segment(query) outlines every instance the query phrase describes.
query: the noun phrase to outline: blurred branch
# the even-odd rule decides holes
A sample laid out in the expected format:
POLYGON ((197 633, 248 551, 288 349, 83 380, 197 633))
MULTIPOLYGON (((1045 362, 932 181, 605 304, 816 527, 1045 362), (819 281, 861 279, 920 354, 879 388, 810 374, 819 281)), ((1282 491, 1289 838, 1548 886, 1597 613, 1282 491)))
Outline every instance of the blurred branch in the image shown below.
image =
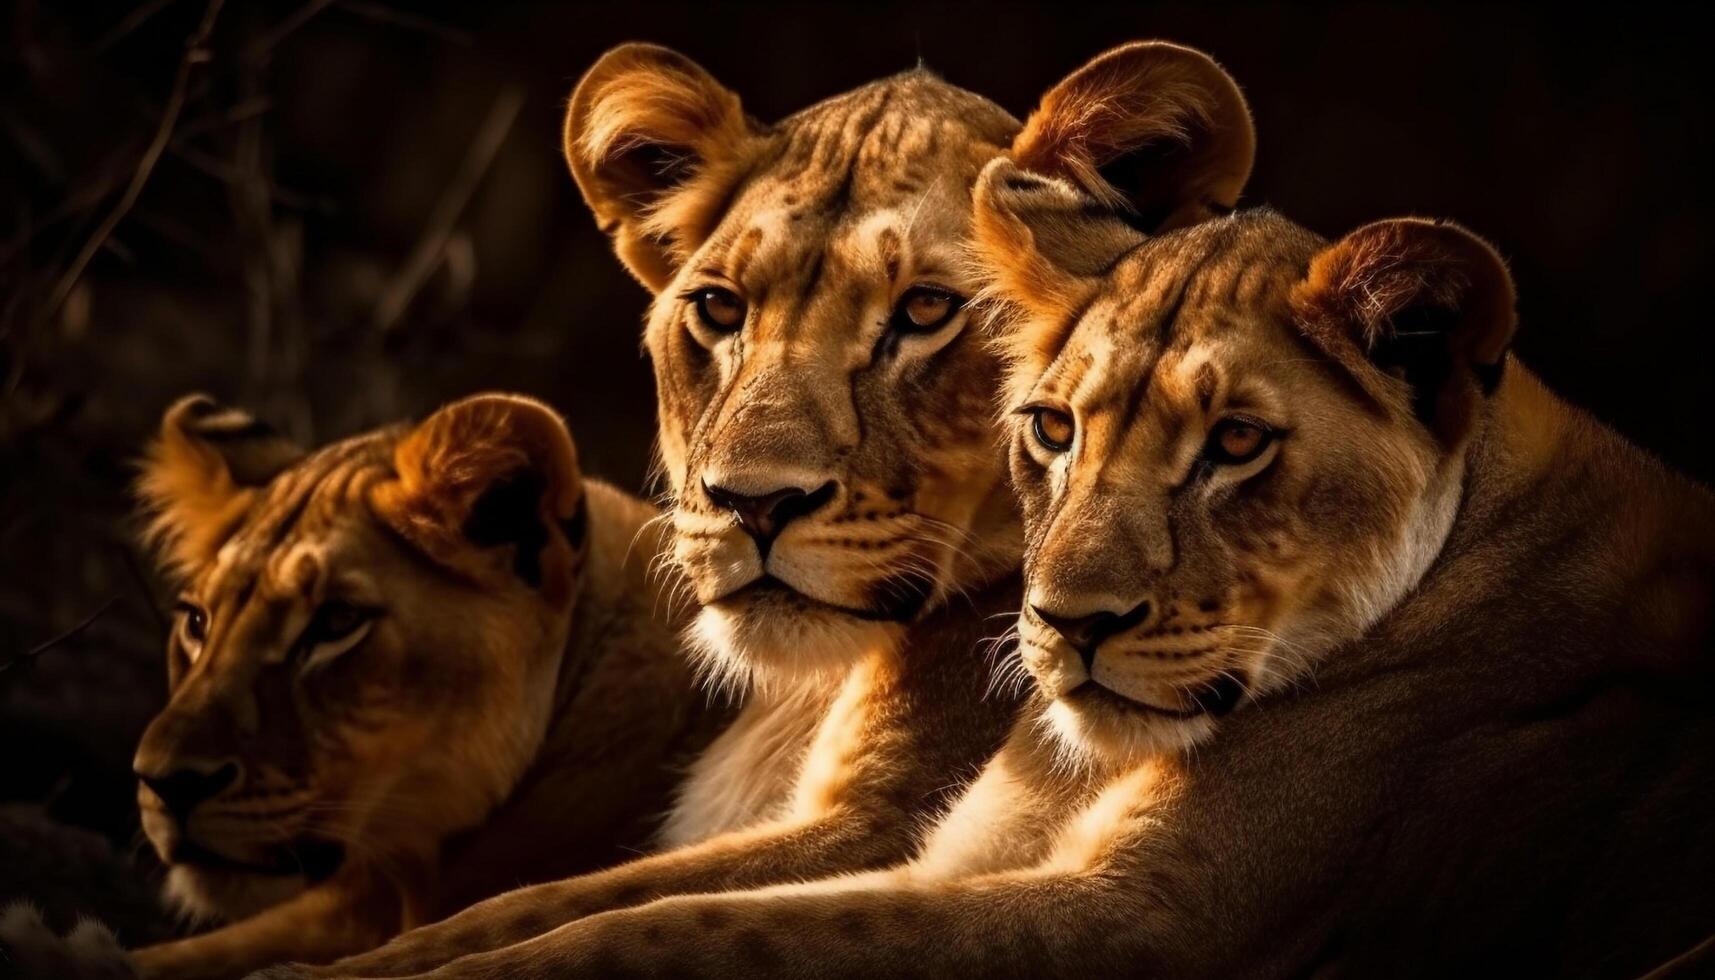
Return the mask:
POLYGON ((0 123, 4 123, 14 143, 28 161, 35 166, 38 172, 51 181, 58 182, 63 180, 63 167, 55 151, 36 129, 0 106, 0 123))
POLYGON ((116 595, 109 598, 85 618, 69 629, 27 651, 0 664, 0 676, 12 669, 29 663, 56 647, 68 641, 90 627, 115 605, 120 597, 116 595))
POLYGON ((514 85, 502 92, 496 99, 472 141, 459 169, 444 189, 407 261, 381 295, 373 317, 374 327, 383 338, 389 336, 399 329, 404 314, 441 259, 455 224, 467 206, 509 132, 524 101, 524 90, 514 85))
POLYGON ((193 137, 237 123, 256 115, 270 110, 274 104, 264 97, 245 100, 226 110, 212 113, 200 119, 194 120, 181 127, 172 144, 175 150, 182 148, 193 137))
POLYGON ((448 42, 468 46, 473 42, 468 33, 445 25, 420 15, 396 9, 381 3, 367 0, 346 0, 342 8, 352 14, 369 20, 427 34, 448 42))
MULTIPOLYGON (((99 204, 134 173, 135 164, 129 164, 134 150, 128 146, 110 154, 96 177, 79 187, 32 223, 20 222, 18 231, 10 242, 0 248, 0 268, 8 265, 24 253, 33 240, 61 222, 79 217, 99 204)), ((211 112, 177 126, 166 148, 171 154, 219 179, 225 179, 224 175, 213 173, 200 165, 210 157, 194 148, 191 141, 196 137, 234 125, 273 108, 270 100, 257 98, 246 100, 228 109, 211 112)), ((324 209, 327 202, 298 195, 296 199, 282 199, 282 204, 307 209, 324 209)), ((157 126, 161 117, 156 115, 157 126)))
POLYGON ((120 199, 91 235, 51 292, 47 302, 37 314, 38 322, 44 322, 56 314, 82 276, 88 264, 136 202, 171 139, 174 127, 185 103, 190 77, 194 66, 208 60, 206 45, 224 0, 210 0, 197 28, 187 41, 186 51, 180 62, 170 94, 154 137, 146 149, 120 199))
POLYGON ((127 180, 126 173, 132 169, 123 163, 131 158, 130 147, 125 150, 108 156, 112 163, 102 167, 99 176, 77 189, 31 223, 20 223, 18 231, 11 242, 0 250, 0 267, 4 267, 23 254, 37 237, 60 222, 80 216, 93 208, 127 180))
POLYGON ((268 55, 277 44, 335 2, 335 0, 311 0, 265 34, 246 46, 244 53, 246 58, 252 60, 260 59, 268 55))
POLYGON ((176 0, 150 0, 139 5, 123 18, 112 28, 95 41, 92 47, 92 53, 99 55, 137 29, 144 23, 176 0))
MULTIPOLYGON (((256 114, 239 122, 231 164, 223 170, 242 259, 241 270, 248 301, 248 384, 251 399, 296 438, 311 438, 311 410, 304 393, 303 370, 308 361, 308 339, 299 305, 303 246, 301 223, 276 221, 274 204, 282 196, 273 179, 272 154, 265 135, 267 116, 256 114)), ((267 58, 249 56, 239 63, 239 94, 246 103, 266 100, 267 58)), ((249 52, 263 52, 327 4, 311 3, 243 49, 249 52)))
POLYGON ((125 568, 142 597, 144 604, 162 633, 166 633, 172 624, 163 612, 147 575, 143 570, 129 541, 116 541, 116 547, 120 554, 125 568))
MULTIPOLYGON (((171 150, 174 156, 199 172, 214 179, 230 184, 240 183, 250 179, 249 175, 211 155, 189 146, 180 146, 175 143, 171 150)), ((285 207, 301 210, 313 210, 323 213, 330 213, 337 207, 332 200, 313 196, 290 189, 271 180, 266 183, 266 191, 274 201, 285 207)))

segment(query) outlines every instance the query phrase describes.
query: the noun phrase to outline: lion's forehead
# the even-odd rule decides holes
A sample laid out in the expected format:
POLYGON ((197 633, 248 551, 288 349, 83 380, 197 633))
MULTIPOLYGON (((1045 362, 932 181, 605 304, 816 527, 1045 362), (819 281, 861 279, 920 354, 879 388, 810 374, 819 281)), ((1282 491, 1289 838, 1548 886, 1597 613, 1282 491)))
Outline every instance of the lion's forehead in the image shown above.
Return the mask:
POLYGON ((776 282, 794 277, 805 278, 822 287, 837 285, 842 277, 860 278, 881 287, 899 275, 921 274, 966 278, 962 252, 969 225, 969 191, 962 185, 941 184, 913 197, 863 205, 848 201, 835 213, 816 214, 788 202, 790 195, 750 202, 734 209, 718 232, 693 263, 701 271, 715 271, 768 299, 776 282))
POLYGON ((197 590, 211 606, 252 607, 284 607, 299 604, 323 593, 333 575, 346 579, 362 576, 364 559, 385 536, 378 533, 379 521, 371 509, 368 492, 375 482, 391 474, 373 438, 337 443, 311 455, 280 474, 262 488, 233 533, 196 580, 197 590))
POLYGON ((1181 347, 1261 316, 1283 312, 1285 299, 1293 283, 1302 278, 1314 249, 1307 235, 1267 212, 1240 215, 1206 223, 1148 241, 1121 260, 1101 286, 1106 316, 1086 325, 1122 335, 1131 334, 1166 348, 1181 347))
POLYGON ((1037 382, 1037 391, 1091 408, 1123 407, 1128 415, 1161 403, 1207 408, 1235 373, 1262 368, 1279 355, 1282 338, 1289 325, 1291 288, 1301 279, 1318 240, 1267 211, 1209 222, 1146 242, 1117 262, 1070 330, 1037 382))
POLYGON ((993 103, 919 70, 882 80, 825 101, 788 118, 776 127, 775 151, 752 177, 754 183, 786 185, 798 191, 800 200, 840 206, 848 200, 868 207, 922 194, 933 182, 953 176, 972 180, 983 164, 1002 150, 1020 125, 993 103))
POLYGON ((948 154, 914 164, 910 156, 890 165, 864 166, 853 160, 833 161, 812 180, 766 170, 756 175, 735 199, 704 252, 737 263, 749 257, 829 250, 874 264, 889 259, 888 248, 931 249, 936 243, 963 240, 970 226, 972 181, 980 168, 981 158, 960 161, 961 154, 948 154))
POLYGON ((793 281, 806 288, 830 291, 886 286, 903 275, 931 276, 957 286, 969 278, 962 253, 971 218, 971 188, 982 165, 998 153, 1017 124, 996 106, 922 73, 913 73, 831 99, 779 125, 772 148, 745 181, 690 268, 710 268, 763 295, 777 293, 793 281))

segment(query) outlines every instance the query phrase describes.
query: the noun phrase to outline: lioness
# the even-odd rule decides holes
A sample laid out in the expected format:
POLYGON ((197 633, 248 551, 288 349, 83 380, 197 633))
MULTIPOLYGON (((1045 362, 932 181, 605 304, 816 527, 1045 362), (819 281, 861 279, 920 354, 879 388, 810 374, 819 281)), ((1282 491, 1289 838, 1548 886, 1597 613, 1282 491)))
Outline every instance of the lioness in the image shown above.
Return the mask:
POLYGON ((983 165, 1003 151, 1063 163, 1154 227, 1230 208, 1250 169, 1254 142, 1244 101, 1230 78, 1207 57, 1172 44, 1132 44, 1099 57, 1053 88, 1023 128, 997 106, 918 69, 869 85, 767 126, 745 116, 736 96, 683 56, 651 45, 626 45, 603 56, 573 91, 564 134, 571 173, 627 266, 655 295, 644 334, 658 382, 661 460, 673 494, 674 554, 702 607, 695 622, 704 669, 748 698, 741 717, 697 763, 666 830, 683 847, 583 878, 508 894, 322 972, 330 976, 397 976, 443 966, 437 976, 507 976, 537 968, 535 949, 568 920, 679 894, 761 886, 889 865, 909 856, 926 826, 998 747, 1015 716, 1015 697, 984 697, 988 671, 978 643, 1018 610, 1019 526, 991 407, 1001 368, 966 308, 978 285, 964 257, 972 186, 983 165))
POLYGON ((139 950, 133 960, 145 977, 227 977, 285 959, 325 961, 377 945, 393 934, 512 886, 609 864, 647 843, 668 803, 681 765, 711 738, 723 712, 709 709, 678 649, 681 640, 644 562, 662 537, 650 506, 580 472, 571 438, 556 413, 529 398, 485 394, 444 407, 419 425, 387 428, 306 453, 246 414, 193 395, 168 410, 140 483, 153 537, 182 588, 169 647, 171 701, 147 729, 136 756, 144 829, 169 870, 167 892, 192 916, 234 921, 214 932, 139 950))
POLYGON ((1634 976, 1688 948, 1660 976, 1696 969, 1715 921, 1715 691, 1715 500, 1553 395, 1508 352, 1514 327, 1512 282, 1492 248, 1455 225, 1413 220, 1379 221, 1331 244, 1265 210, 1150 237, 1105 214, 1074 184, 996 161, 976 190, 976 235, 996 295, 1020 314, 998 332, 1009 359, 1010 461, 1027 524, 1021 656, 1040 694, 1000 752, 931 834, 922 856, 902 868, 748 892, 678 897, 578 921, 527 945, 454 964, 456 977, 1054 976, 1251 977, 1634 976))

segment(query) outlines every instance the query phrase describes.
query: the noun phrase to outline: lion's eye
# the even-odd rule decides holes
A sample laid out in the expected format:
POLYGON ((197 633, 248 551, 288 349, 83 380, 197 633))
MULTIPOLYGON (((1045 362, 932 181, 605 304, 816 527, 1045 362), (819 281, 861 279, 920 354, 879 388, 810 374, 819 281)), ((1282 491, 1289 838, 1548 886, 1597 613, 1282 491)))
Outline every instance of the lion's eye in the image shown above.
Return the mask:
POLYGON ((930 287, 915 287, 907 292, 901 300, 895 311, 890 325, 896 331, 903 333, 923 333, 935 331, 950 322, 963 306, 962 298, 943 290, 930 287))
POLYGON ((1032 426, 1034 436, 1041 445, 1055 453, 1062 453, 1070 449, 1075 435, 1075 424, 1071 416, 1054 409, 1038 407, 1032 410, 1033 420, 1032 426))
POLYGON ((208 617, 206 611, 190 602, 180 601, 176 607, 181 619, 184 639, 191 645, 200 646, 206 639, 208 623, 208 617))
POLYGON ((1204 457, 1212 463, 1219 465, 1241 465, 1255 460, 1266 450, 1275 437, 1274 432, 1260 424, 1249 420, 1232 418, 1223 420, 1214 427, 1209 436, 1204 451, 1204 457))
POLYGON ((373 618, 374 612, 345 602, 336 600, 325 603, 318 609, 304 635, 303 642, 312 645, 334 642, 348 637, 373 618))
POLYGON ((745 302, 732 291, 719 287, 707 287, 694 292, 693 299, 699 319, 708 329, 721 333, 730 333, 739 329, 745 320, 747 309, 745 302))
POLYGON ((299 648, 308 653, 302 669, 309 671, 352 649, 364 640, 380 612, 376 610, 337 600, 330 600, 319 607, 299 640, 299 648))

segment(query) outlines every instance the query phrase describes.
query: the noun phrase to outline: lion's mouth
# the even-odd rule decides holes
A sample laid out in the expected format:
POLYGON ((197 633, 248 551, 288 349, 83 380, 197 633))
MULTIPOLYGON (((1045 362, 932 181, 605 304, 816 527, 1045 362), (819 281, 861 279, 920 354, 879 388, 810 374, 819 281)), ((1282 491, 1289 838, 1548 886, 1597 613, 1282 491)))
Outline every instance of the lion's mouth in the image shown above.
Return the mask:
POLYGON ((710 605, 732 605, 743 604, 755 609, 788 611, 810 609, 832 612, 867 622, 907 622, 915 618, 928 601, 930 590, 902 585, 897 588, 883 588, 883 595, 895 601, 887 601, 875 608, 861 608, 819 599, 805 593, 772 574, 766 572, 751 581, 729 591, 713 601, 710 605))
POLYGON ((206 870, 277 877, 302 876, 313 882, 325 879, 338 870, 345 857, 345 848, 337 842, 316 838, 305 838, 269 848, 264 857, 258 860, 244 860, 233 858, 190 840, 182 840, 174 845, 169 863, 206 870))
POLYGON ((1242 679, 1230 674, 1224 674, 1208 683, 1188 690, 1185 695, 1192 705, 1188 708, 1170 708, 1134 699, 1104 686, 1093 680, 1087 680, 1061 696, 1063 700, 1078 706, 1099 706, 1124 713, 1143 714, 1186 720, 1204 716, 1221 717, 1231 712, 1245 697, 1246 687, 1242 679))

